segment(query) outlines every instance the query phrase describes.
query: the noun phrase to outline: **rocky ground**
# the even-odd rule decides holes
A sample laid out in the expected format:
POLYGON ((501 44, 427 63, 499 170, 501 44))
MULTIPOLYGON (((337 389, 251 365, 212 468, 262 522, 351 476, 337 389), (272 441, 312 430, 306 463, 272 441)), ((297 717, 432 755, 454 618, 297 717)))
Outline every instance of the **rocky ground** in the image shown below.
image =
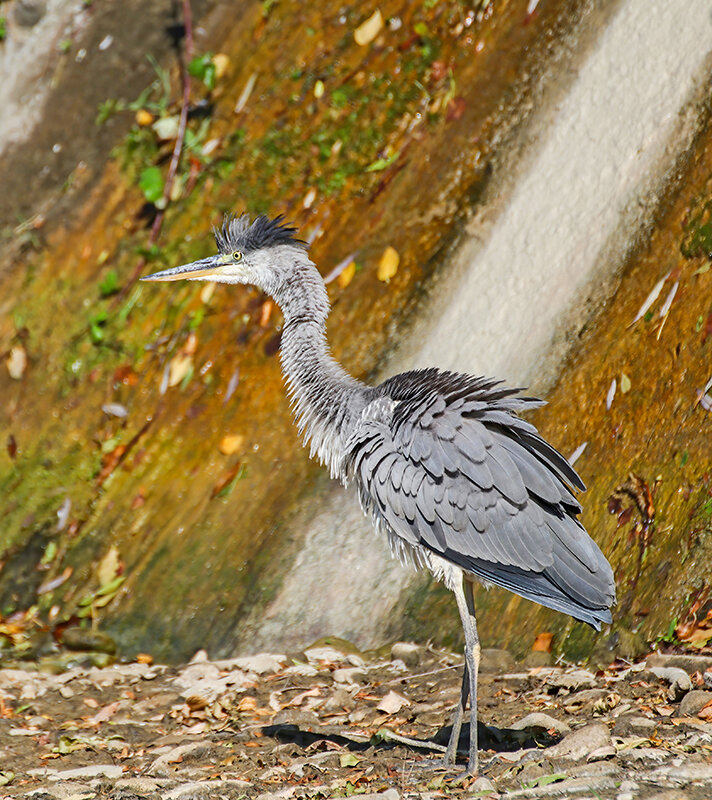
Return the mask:
POLYGON ((452 653, 400 643, 389 651, 365 655, 337 640, 329 640, 296 655, 265 654, 212 662, 201 650, 187 666, 154 666, 146 656, 136 663, 91 666, 86 655, 73 656, 75 667, 56 660, 0 672, 0 797, 46 800, 236 798, 326 798, 354 795, 392 800, 421 797, 515 798, 566 797, 626 800, 708 800, 712 795, 712 657, 654 654, 637 664, 618 663, 596 674, 576 666, 546 666, 547 655, 519 666, 506 651, 484 651, 480 687, 481 777, 463 780, 437 763, 438 745, 446 740, 449 728, 442 728, 458 695, 462 658, 452 653), (409 744, 402 739, 430 740, 409 744))

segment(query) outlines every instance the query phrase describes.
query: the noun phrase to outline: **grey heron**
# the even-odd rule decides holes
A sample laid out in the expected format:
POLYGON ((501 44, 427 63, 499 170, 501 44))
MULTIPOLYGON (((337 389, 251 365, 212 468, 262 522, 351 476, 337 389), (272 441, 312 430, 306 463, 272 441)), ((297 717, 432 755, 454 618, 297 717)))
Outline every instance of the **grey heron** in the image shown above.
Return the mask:
POLYGON ((615 592, 613 572, 606 558, 578 520, 581 508, 572 491, 586 488, 575 470, 518 412, 541 405, 539 400, 518 395, 518 389, 503 388, 499 381, 429 368, 395 375, 374 388, 352 377, 331 356, 326 337, 326 322, 330 307, 325 283, 293 227, 277 217, 227 216, 215 234, 218 254, 144 277, 147 281, 201 280, 257 286, 282 308, 281 364, 298 429, 311 451, 343 484, 355 483, 362 508, 388 539, 392 552, 403 561, 426 568, 454 592, 465 635, 465 660, 461 692, 444 761, 454 765, 468 698, 470 702, 469 774, 477 773, 477 681, 480 652, 473 589, 475 581, 494 584, 599 628, 610 621, 615 592))

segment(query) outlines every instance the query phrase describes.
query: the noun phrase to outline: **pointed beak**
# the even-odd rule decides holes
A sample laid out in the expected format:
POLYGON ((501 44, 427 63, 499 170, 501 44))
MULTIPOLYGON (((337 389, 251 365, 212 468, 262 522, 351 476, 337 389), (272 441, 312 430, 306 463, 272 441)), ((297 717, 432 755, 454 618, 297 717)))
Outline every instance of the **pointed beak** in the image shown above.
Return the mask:
POLYGON ((216 255, 194 262, 151 274, 143 277, 139 280, 146 281, 173 281, 185 279, 201 279, 210 278, 219 274, 221 269, 224 265, 224 261, 222 256, 216 255))

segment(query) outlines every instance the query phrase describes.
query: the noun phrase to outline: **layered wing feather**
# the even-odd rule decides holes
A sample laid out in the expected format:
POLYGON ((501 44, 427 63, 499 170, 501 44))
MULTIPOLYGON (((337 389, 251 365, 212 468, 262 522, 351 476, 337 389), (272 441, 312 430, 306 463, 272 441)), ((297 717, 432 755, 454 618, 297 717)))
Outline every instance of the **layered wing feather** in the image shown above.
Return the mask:
POLYGON ((598 627, 611 619, 609 608, 615 601, 614 577, 608 561, 577 519, 580 507, 571 490, 586 488, 566 459, 542 439, 532 425, 519 417, 516 412, 541 404, 536 400, 514 396, 518 390, 500 388, 496 382, 431 369, 399 374, 377 388, 346 448, 345 469, 358 485, 362 506, 408 545, 431 552, 484 579, 598 627))

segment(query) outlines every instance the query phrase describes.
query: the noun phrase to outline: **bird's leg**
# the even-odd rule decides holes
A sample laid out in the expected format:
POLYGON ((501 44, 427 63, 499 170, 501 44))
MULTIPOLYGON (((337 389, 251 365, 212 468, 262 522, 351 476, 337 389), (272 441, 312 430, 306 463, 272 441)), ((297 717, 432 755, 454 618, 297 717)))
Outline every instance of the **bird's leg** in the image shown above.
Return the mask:
POLYGON ((463 718, 469 694, 469 683, 468 666, 466 661, 463 671, 460 699, 455 709, 452 724, 452 729, 445 755, 443 759, 445 765, 451 765, 455 763, 463 718))
POLYGON ((456 753, 459 736, 459 729, 464 712, 464 708, 468 693, 470 697, 470 735, 467 774, 473 775, 477 773, 478 761, 477 732, 477 683, 480 655, 480 646, 476 623, 473 584, 463 576, 463 582, 455 587, 454 591, 463 626, 465 637, 465 657, 466 665, 463 677, 463 689, 460 702, 453 725, 453 729, 446 756, 446 761, 451 752, 456 753), (469 692, 465 691, 465 682, 467 678, 469 692))

